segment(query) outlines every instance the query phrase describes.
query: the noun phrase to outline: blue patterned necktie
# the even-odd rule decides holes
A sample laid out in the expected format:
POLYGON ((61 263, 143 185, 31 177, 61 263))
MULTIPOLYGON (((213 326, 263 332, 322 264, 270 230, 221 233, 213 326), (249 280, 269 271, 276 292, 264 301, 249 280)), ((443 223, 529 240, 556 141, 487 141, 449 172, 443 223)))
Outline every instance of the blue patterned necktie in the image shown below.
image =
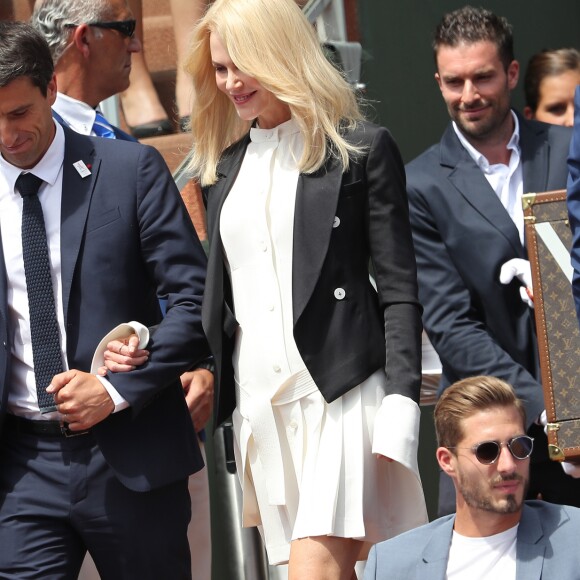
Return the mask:
POLYGON ((22 235, 23 259, 27 289, 34 371, 39 408, 42 414, 56 410, 54 396, 47 393, 46 389, 55 375, 63 371, 60 343, 60 336, 56 312, 49 257, 48 246, 42 207, 37 194, 43 180, 30 173, 22 173, 16 181, 16 188, 23 198, 22 235))
POLYGON ((116 138, 112 125, 97 111, 92 129, 96 136, 112 139, 116 138))

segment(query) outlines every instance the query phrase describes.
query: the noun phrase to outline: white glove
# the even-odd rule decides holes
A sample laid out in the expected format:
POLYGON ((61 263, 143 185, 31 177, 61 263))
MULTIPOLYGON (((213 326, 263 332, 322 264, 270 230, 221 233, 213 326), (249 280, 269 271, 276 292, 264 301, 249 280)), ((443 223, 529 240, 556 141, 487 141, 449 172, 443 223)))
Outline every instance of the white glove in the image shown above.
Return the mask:
POLYGON ((523 285, 520 289, 520 296, 523 302, 531 308, 534 308, 533 301, 533 286, 532 282, 530 262, 524 259, 514 258, 503 264, 500 271, 499 282, 506 285, 512 282, 514 277, 518 278, 523 285))
MULTIPOLYGON (((580 478, 580 464, 569 462, 560 462, 561 467, 566 474, 576 479, 580 478)), ((547 436, 547 414, 545 409, 541 414, 538 420, 540 425, 544 426, 544 431, 547 436)))

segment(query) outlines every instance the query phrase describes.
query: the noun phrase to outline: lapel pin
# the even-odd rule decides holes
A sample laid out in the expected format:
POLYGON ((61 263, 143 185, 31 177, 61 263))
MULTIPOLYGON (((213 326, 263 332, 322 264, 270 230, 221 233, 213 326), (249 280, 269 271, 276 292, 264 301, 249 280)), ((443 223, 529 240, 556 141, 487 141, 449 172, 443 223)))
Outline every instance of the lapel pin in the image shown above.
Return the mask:
POLYGON ((91 175, 90 166, 85 165, 84 161, 80 160, 74 163, 73 162, 73 166, 81 177, 82 178, 84 178, 90 175, 91 175))

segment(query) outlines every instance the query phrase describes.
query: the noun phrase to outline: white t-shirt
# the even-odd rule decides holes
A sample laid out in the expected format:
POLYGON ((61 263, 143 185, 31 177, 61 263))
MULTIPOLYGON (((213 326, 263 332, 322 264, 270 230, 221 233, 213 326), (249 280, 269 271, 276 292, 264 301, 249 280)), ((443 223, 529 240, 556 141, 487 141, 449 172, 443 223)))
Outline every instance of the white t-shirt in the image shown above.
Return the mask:
POLYGON ((516 545, 518 525, 517 525, 501 533, 486 537, 469 537, 463 536, 454 531, 452 537, 446 576, 447 580, 516 580, 516 545))

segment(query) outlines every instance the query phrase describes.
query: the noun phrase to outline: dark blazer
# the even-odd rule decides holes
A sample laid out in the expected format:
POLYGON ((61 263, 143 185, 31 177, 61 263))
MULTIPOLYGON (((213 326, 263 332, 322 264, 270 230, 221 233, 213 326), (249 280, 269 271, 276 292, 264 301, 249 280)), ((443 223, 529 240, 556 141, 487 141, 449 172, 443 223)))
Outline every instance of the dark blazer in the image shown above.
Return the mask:
MULTIPOLYGON (((418 401, 420 381, 420 307, 417 300, 416 275, 406 197, 404 170, 399 152, 387 129, 363 122, 357 129, 347 135, 348 140, 364 147, 364 153, 351 161, 349 170, 344 174, 340 164, 333 157, 315 174, 299 176, 295 208, 293 254, 293 306, 294 336, 300 353, 316 384, 327 401, 331 402, 361 382, 386 363, 387 377, 387 394, 400 393, 418 401), (369 258, 373 267, 379 293, 373 289, 368 276, 369 258), (344 289, 344 299, 335 297, 335 289, 344 289)), ((207 281, 203 307, 203 323, 216 363, 216 425, 230 416, 235 406, 232 354, 237 323, 234 315, 229 278, 225 268, 219 228, 221 208, 238 174, 249 140, 247 136, 224 152, 218 168, 219 181, 205 191, 210 249, 207 281)))
POLYGON ((578 318, 580 324, 580 87, 577 87, 575 95, 575 114, 573 136, 570 148, 568 166, 570 174, 568 186, 568 208, 573 236, 573 245, 571 253, 572 264, 574 268, 573 290, 578 318))
MULTIPOLYGON (((525 403, 529 422, 535 420, 544 407, 539 378, 538 358, 533 313, 520 299, 518 280, 506 286, 499 283, 500 267, 511 258, 526 258, 526 252, 519 239, 518 230, 480 169, 462 146, 450 124, 439 142, 407 165, 407 186, 418 271, 420 301, 424 307, 423 324, 442 362, 442 389, 462 378, 475 375, 494 375, 512 384, 525 403)), ((527 120, 519 117, 523 170, 524 193, 565 188, 566 178, 566 157, 571 133, 566 128, 527 120)))
MULTIPOLYGON (((577 539, 580 532, 580 509, 567 506, 560 506, 540 501, 527 501, 524 505, 517 533, 516 548, 516 580, 552 580, 557 578, 572 580, 580 577, 580 552, 577 546, 577 539)), ((450 515, 378 544, 371 549, 365 569, 364 580, 445 580, 455 515, 450 515)))
MULTIPOLYGON (((203 465, 179 380, 180 374, 210 354, 201 326, 201 305, 205 271, 205 257, 187 213, 163 159, 153 148, 127 142, 82 136, 65 128, 65 146, 61 214, 61 246, 63 302, 67 338, 66 349, 69 368, 89 372, 94 350, 102 337, 118 323, 137 320, 148 326, 158 325, 148 346, 151 354, 147 363, 133 372, 109 375, 110 382, 130 404, 130 408, 110 416, 93 428, 94 435, 105 458, 123 484, 134 490, 143 491, 185 478, 203 465), (90 168, 91 175, 83 179, 72 165, 80 159, 90 168), (162 319, 157 296, 167 299, 167 315, 162 319)), ((0 423, 4 417, 10 378, 10 332, 7 305, 5 268, 0 267, 0 334, 4 348, 0 349, 0 423)), ((4 260, 0 249, 0 264, 4 260)))

